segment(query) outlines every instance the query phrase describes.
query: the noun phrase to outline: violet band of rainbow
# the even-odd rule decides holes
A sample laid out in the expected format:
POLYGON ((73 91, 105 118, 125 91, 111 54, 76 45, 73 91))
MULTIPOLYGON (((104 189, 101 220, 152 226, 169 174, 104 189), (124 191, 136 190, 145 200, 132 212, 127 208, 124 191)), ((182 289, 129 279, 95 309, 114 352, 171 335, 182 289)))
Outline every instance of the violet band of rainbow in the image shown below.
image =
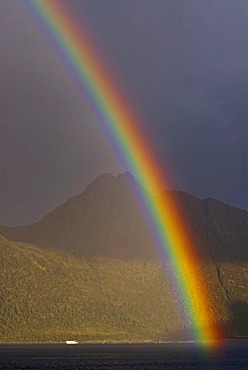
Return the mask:
POLYGON ((202 273, 203 269, 202 258, 192 236, 188 232, 178 206, 167 191, 162 197, 154 197, 152 193, 156 193, 161 189, 171 188, 170 184, 165 175, 163 168, 155 156, 150 142, 145 138, 141 124, 124 98, 120 88, 115 82, 107 68, 103 66, 95 46, 91 41, 86 32, 66 6, 64 1, 52 0, 27 0, 29 6, 39 19, 53 43, 57 45, 63 58, 67 61, 72 74, 84 91, 86 90, 99 121, 100 125, 105 126, 104 130, 110 132, 116 143, 122 156, 133 174, 143 186, 151 191, 151 195, 146 191, 140 190, 146 208, 160 243, 163 247, 166 257, 173 269, 173 278, 181 297, 181 301, 192 333, 192 339, 200 343, 218 338, 220 334, 216 326, 212 308, 214 304, 211 292, 206 286, 202 273))

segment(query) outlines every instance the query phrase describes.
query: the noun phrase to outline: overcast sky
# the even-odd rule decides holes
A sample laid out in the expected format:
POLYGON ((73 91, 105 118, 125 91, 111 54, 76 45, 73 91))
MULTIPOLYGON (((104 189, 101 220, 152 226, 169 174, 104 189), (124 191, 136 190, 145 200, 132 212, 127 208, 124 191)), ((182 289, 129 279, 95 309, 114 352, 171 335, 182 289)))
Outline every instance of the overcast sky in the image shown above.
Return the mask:
MULTIPOLYGON (((69 2, 80 22, 86 19, 91 33, 108 63, 110 69, 114 69, 131 103, 140 116, 144 129, 165 165, 165 170, 175 189, 183 190, 204 198, 213 197, 232 205, 244 208, 248 206, 248 1, 242 0, 64 0, 69 2)), ((127 169, 120 166, 89 107, 86 98, 80 93, 57 54, 32 17, 23 6, 26 0, 0 0, 1 88, 0 122, 1 126, 0 181, 0 223, 10 225, 28 224, 35 221, 72 196, 81 192, 95 177, 103 172, 116 174, 127 169)))

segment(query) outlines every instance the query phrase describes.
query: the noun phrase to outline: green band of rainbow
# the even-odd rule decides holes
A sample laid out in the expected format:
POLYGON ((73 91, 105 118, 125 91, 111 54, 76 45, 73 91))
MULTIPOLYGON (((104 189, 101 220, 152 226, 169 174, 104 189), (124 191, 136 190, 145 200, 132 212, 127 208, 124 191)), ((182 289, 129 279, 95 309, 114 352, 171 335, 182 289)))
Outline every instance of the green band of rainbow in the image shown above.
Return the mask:
MULTIPOLYGON (((121 94, 106 68, 102 65, 101 60, 96 53, 94 45, 90 41, 86 33, 65 7, 65 2, 56 0, 29 0, 28 2, 46 26, 51 36, 59 46, 62 51, 76 73, 80 84, 86 87, 93 103, 101 113, 102 119, 101 123, 107 125, 115 139, 122 154, 140 183, 146 188, 156 192, 161 189, 169 188, 167 179, 165 179, 163 169, 155 157, 150 144, 143 135, 140 124, 121 94)), ((193 329, 194 339, 201 342, 218 338, 219 334, 214 325, 214 319, 211 313, 213 305, 211 294, 206 288, 202 274, 201 259, 197 251, 196 246, 187 232, 183 220, 175 203, 169 194, 165 193, 162 200, 154 197, 145 192, 143 194, 144 200, 174 272, 174 278, 180 291, 183 303, 190 325, 193 329)))

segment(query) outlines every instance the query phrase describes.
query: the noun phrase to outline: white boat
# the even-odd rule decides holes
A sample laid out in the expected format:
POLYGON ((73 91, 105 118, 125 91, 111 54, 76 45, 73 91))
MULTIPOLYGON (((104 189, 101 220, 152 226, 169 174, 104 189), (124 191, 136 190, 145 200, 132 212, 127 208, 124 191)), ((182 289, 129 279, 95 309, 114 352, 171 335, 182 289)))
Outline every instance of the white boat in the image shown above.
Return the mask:
POLYGON ((69 340, 65 342, 66 344, 70 345, 74 345, 78 344, 78 342, 73 340, 69 340))

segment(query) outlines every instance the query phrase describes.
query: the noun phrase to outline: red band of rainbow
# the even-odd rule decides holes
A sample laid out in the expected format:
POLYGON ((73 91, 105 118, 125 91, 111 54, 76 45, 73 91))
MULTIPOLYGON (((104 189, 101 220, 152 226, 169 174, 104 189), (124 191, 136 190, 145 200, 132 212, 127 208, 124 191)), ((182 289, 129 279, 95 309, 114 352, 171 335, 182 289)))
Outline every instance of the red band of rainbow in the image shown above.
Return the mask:
MULTIPOLYGON (((101 118, 100 124, 105 125, 114 137, 123 156, 140 183, 146 188, 156 192, 161 189, 169 188, 167 179, 165 178, 163 169, 154 155, 151 145, 144 136, 139 122, 131 110, 130 105, 125 102, 119 88, 115 83, 107 69, 101 63, 94 46, 83 29, 65 6, 65 2, 56 0, 29 0, 28 2, 35 13, 46 28, 53 41, 59 45, 60 50, 69 61, 73 74, 77 76, 78 82, 87 91, 101 118)), ((168 193, 164 194, 163 198, 151 196, 145 191, 142 195, 161 242, 174 272, 174 278, 180 292, 182 300, 195 341, 202 342, 219 338, 219 333, 215 326, 212 312, 213 302, 210 292, 206 289, 206 285, 202 274, 201 257, 194 242, 188 234, 178 207, 168 193)))

